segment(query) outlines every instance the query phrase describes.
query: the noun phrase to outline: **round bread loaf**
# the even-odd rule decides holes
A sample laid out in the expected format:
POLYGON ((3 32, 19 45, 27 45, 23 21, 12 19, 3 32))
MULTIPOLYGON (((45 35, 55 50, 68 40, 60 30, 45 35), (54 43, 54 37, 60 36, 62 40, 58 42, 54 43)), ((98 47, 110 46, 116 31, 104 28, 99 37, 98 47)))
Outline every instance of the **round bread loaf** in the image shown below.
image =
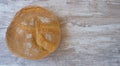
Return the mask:
POLYGON ((21 9, 21 10, 17 12, 9 26, 8 26, 6 34, 6 38, 7 46, 10 51, 17 56, 27 59, 35 60, 43 58, 47 56, 54 51, 55 51, 58 46, 60 42, 61 36, 60 25, 57 19, 52 13, 45 9, 41 7, 37 6, 28 6, 21 9))

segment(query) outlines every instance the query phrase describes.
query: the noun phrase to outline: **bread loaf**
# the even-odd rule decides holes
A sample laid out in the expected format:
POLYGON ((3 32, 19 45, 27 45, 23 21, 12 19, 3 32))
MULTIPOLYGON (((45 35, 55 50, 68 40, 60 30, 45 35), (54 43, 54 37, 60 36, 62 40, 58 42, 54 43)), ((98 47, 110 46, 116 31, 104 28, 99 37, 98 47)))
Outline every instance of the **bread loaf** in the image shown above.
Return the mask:
POLYGON ((58 46, 60 42, 61 36, 60 25, 57 19, 52 13, 45 9, 41 7, 37 6, 28 6, 21 9, 21 10, 17 12, 9 26, 8 26, 6 34, 6 38, 7 46, 10 51, 17 56, 27 59, 35 60, 43 58, 47 56, 54 51, 55 51, 58 46))

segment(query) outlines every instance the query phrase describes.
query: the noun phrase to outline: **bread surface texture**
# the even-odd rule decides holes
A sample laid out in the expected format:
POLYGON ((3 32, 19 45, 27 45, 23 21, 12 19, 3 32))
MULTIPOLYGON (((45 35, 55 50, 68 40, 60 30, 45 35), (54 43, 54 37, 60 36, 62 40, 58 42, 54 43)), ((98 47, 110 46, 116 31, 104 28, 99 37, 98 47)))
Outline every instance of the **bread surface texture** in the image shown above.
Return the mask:
POLYGON ((55 51, 58 46, 60 42, 61 36, 60 25, 58 19, 50 12, 48 10, 38 6, 27 6, 21 9, 21 10, 17 12, 9 26, 8 26, 6 34, 6 40, 8 49, 14 54, 19 57, 26 58, 24 59, 37 60, 43 58, 47 56, 51 53, 55 51))

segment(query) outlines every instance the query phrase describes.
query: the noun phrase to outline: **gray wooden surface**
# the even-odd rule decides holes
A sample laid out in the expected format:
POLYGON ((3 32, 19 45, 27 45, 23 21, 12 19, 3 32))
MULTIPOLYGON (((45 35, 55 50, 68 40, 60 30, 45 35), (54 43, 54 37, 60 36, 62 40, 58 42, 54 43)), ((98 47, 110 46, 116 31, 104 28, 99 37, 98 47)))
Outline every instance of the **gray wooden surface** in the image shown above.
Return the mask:
POLYGON ((0 0, 0 66, 120 66, 120 0, 0 0), (59 47, 56 51, 46 58, 44 59, 35 61, 31 60, 27 60, 15 57, 15 56, 10 53, 6 46, 5 37, 6 28, 7 28, 13 17, 18 10, 27 5, 38 5, 46 8, 51 11, 57 16, 58 16, 61 26, 62 34, 62 39, 59 47))

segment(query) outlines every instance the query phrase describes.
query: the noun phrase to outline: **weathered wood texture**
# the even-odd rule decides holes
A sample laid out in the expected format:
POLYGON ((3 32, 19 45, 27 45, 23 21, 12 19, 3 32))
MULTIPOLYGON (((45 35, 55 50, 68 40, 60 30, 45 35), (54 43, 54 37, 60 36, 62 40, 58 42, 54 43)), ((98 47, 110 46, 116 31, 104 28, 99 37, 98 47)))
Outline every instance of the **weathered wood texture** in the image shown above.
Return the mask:
POLYGON ((0 66, 4 65, 13 66, 120 66, 120 0, 0 0, 0 66), (8 26, 13 17, 18 10, 27 5, 38 5, 46 8, 53 12, 56 16, 57 15, 60 21, 62 32, 62 39, 59 48, 53 53, 48 57, 44 59, 35 61, 31 60, 26 60, 24 59, 18 58, 12 55, 6 47, 5 39, 5 35, 6 29, 8 26))

